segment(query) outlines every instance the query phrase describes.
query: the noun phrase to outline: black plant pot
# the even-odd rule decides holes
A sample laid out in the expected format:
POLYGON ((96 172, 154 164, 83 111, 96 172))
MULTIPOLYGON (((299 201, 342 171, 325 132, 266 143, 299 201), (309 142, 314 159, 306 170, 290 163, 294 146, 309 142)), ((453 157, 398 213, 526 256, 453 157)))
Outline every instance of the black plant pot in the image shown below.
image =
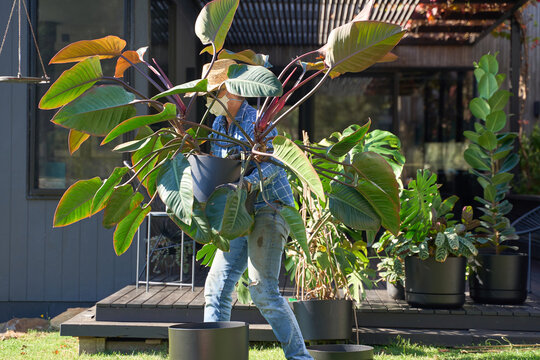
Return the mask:
POLYGON ((410 256, 405 259, 405 297, 407 302, 412 306, 427 308, 459 308, 465 303, 465 279, 466 259, 463 257, 448 257, 445 262, 437 262, 434 258, 430 258, 423 260, 414 256, 410 256))
POLYGON ((305 340, 327 340, 350 339, 352 332, 352 300, 308 300, 306 301, 299 301, 293 302, 293 310, 299 324, 300 329, 305 340))
POLYGON ((307 347, 309 354, 316 360, 370 360, 374 358, 373 347, 369 346, 361 345, 337 344, 330 344, 328 345, 316 345, 307 347))
POLYGON ((405 290, 403 285, 399 282, 395 284, 391 283, 387 281, 386 283, 387 295, 391 298, 395 300, 404 300, 405 298, 405 290))
POLYGON ((241 161, 215 157, 207 155, 192 155, 187 158, 190 164, 193 181, 193 190, 195 198, 200 202, 205 202, 215 189, 219 185, 238 181, 241 171, 241 161))
POLYGON ((481 265, 470 275, 469 280, 470 295, 473 300, 478 303, 497 304, 521 304, 527 299, 527 268, 528 256, 525 254, 480 254, 475 258, 481 265))
POLYGON ((249 352, 249 327, 247 323, 241 322, 209 322, 205 323, 191 323, 174 325, 168 328, 169 340, 169 359, 174 360, 248 360, 249 352))

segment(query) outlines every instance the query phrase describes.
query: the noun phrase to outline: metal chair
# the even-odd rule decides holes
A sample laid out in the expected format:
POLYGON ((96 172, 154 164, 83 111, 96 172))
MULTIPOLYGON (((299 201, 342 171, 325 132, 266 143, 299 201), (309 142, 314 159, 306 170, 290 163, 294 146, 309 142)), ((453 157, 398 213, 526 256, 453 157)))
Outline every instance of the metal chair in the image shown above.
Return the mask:
POLYGON ((527 277, 528 285, 528 292, 531 293, 531 269, 532 241, 532 233, 540 230, 540 205, 534 209, 526 213, 514 221, 512 225, 515 229, 517 235, 528 234, 528 279, 527 277))

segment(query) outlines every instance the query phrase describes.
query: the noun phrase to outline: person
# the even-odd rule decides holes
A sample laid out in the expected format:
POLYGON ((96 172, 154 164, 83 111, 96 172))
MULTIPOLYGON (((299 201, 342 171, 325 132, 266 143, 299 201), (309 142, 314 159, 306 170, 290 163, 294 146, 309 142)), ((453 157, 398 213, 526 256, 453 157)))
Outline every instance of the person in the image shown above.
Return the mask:
MULTIPOLYGON (((247 267, 249 276, 249 290, 254 303, 271 326, 277 339, 280 343, 287 359, 312 359, 307 350, 296 319, 287 301, 280 295, 278 285, 282 254, 289 232, 288 225, 279 213, 279 208, 284 205, 294 206, 293 195, 284 169, 268 162, 262 162, 260 166, 265 180, 263 190, 267 201, 271 203, 270 207, 259 193, 254 205, 255 213, 254 225, 249 235, 232 240, 229 252, 217 251, 206 280, 204 294, 206 302, 204 310, 204 322, 230 321, 232 304, 232 291, 247 267)), ((222 105, 209 96, 206 101, 210 112, 216 115, 212 128, 235 138, 246 140, 244 135, 233 122, 229 115, 234 117, 237 123, 250 136, 254 136, 254 125, 257 113, 242 97, 230 93, 221 85, 226 78, 228 67, 236 62, 230 60, 217 60, 208 76, 209 88, 217 90, 217 97, 227 109, 229 114, 224 110, 222 105)), ((241 151, 238 145, 230 146, 230 142, 211 141, 211 155, 225 157, 232 151, 241 151)), ((249 188, 259 187, 259 172, 256 168, 243 177, 249 188)), ((277 135, 275 128, 269 137, 277 135)), ((220 136, 214 133, 213 137, 219 140, 220 136)))

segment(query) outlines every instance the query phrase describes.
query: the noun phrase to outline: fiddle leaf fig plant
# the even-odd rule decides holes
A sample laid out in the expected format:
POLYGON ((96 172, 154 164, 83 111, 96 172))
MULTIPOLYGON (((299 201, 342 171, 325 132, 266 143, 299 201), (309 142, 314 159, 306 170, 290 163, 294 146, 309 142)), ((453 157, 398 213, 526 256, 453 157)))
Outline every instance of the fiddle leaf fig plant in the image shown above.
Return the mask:
MULTIPOLYGON (((52 58, 51 63, 76 63, 54 82, 38 104, 41 109, 59 109, 51 121, 69 130, 69 149, 72 154, 91 136, 101 137, 103 145, 134 131, 135 139, 117 145, 113 151, 128 153, 132 163, 116 170, 108 179, 95 178, 76 182, 63 195, 58 205, 53 226, 64 226, 94 215, 104 209, 104 227, 117 227, 114 236, 115 251, 119 255, 126 251, 131 243, 135 229, 140 225, 157 195, 165 203, 168 213, 178 226, 198 242, 228 250, 228 241, 248 232, 254 216, 245 211, 246 188, 241 186, 220 188, 211 197, 211 201, 199 202, 193 195, 190 157, 202 153, 201 144, 215 141, 237 145, 243 149, 243 177, 250 168, 261 172, 261 162, 270 162, 283 167, 293 175, 322 202, 327 198, 348 200, 335 202, 332 207, 341 219, 353 219, 352 213, 359 211, 351 200, 358 198, 370 210, 369 230, 375 231, 377 223, 394 232, 398 230, 399 204, 394 182, 390 180, 391 169, 381 165, 380 157, 369 152, 342 156, 358 134, 339 140, 330 151, 321 151, 308 145, 298 144, 276 133, 275 127, 319 88, 327 80, 348 72, 359 72, 376 63, 394 59, 390 52, 404 35, 404 30, 398 25, 368 20, 370 7, 352 21, 333 30, 325 46, 301 55, 291 61, 278 76, 269 70, 268 56, 247 50, 236 53, 223 48, 240 0, 214 0, 204 6, 195 22, 195 33, 213 59, 200 77, 182 84, 173 84, 155 61, 146 60, 147 48, 125 51, 126 41, 115 36, 79 41, 65 47, 52 58), (247 98, 263 98, 258 107, 254 134, 245 134, 241 140, 206 126, 208 111, 197 122, 187 120, 198 96, 207 96, 227 111, 208 83, 208 75, 216 62, 224 59, 236 60, 237 64, 229 66, 226 80, 218 85, 232 94, 247 98), (139 72, 159 93, 151 98, 127 82, 122 75, 129 69, 139 72), (286 111, 280 112, 296 90, 308 86, 306 94, 286 111), (102 61, 116 61, 115 74, 105 74, 101 65, 102 61)), ((293 236, 303 240, 304 227, 299 227, 299 216, 294 209, 288 209, 285 217, 290 223, 293 236)), ((261 178, 260 188, 269 180, 261 178)))
POLYGON ((479 235, 479 241, 485 245, 493 247, 498 254, 507 247, 503 243, 508 240, 519 239, 506 216, 512 209, 512 205, 505 198, 510 188, 510 183, 514 176, 511 171, 519 162, 519 156, 514 151, 514 142, 517 134, 504 131, 507 121, 507 116, 504 109, 511 95, 509 91, 500 88, 505 78, 504 74, 498 74, 498 64, 496 56, 488 54, 483 56, 475 66, 474 74, 478 85, 479 96, 471 100, 469 107, 472 113, 478 120, 474 125, 474 131, 465 131, 464 135, 471 141, 464 153, 464 158, 471 167, 471 171, 476 177, 483 190, 483 196, 474 197, 482 206, 478 208, 483 214, 480 218, 480 225, 477 229, 479 235))

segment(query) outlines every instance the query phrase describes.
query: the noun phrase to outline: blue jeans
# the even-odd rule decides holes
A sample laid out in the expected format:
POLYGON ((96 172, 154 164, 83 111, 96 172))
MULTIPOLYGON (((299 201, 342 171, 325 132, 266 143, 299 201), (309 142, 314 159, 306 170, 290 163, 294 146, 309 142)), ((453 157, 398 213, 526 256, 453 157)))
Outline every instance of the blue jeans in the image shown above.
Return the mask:
POLYGON ((287 359, 312 359, 307 350, 296 319, 288 303, 279 293, 278 280, 281 264, 281 257, 289 231, 289 227, 279 213, 269 207, 263 207, 256 212, 253 230, 249 236, 241 237, 230 242, 230 252, 217 251, 205 283, 205 297, 206 303, 204 313, 204 322, 221 321, 229 321, 231 316, 232 295, 235 285, 247 267, 250 281, 249 290, 253 301, 272 328, 276 337, 281 344, 287 359))

